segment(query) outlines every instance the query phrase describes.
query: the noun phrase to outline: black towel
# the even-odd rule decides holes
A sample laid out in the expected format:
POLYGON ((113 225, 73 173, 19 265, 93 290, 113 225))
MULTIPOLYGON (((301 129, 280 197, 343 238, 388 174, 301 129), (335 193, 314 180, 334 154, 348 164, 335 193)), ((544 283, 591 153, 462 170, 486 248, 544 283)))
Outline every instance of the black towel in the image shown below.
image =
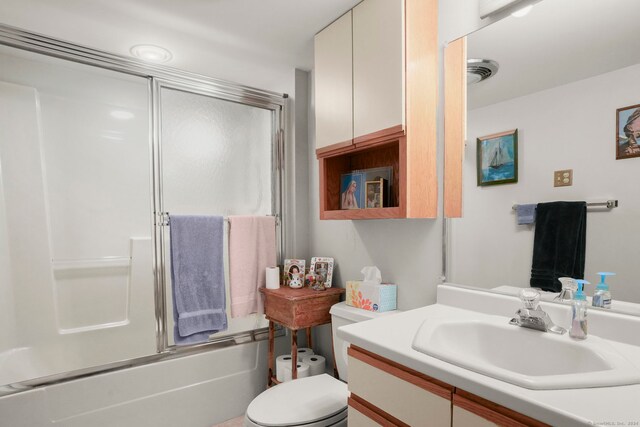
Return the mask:
POLYGON ((561 277, 571 277, 577 279, 582 279, 584 275, 586 236, 586 202, 552 202, 538 204, 536 211, 536 222, 530 286, 553 292, 561 292, 561 284, 557 279, 561 277))

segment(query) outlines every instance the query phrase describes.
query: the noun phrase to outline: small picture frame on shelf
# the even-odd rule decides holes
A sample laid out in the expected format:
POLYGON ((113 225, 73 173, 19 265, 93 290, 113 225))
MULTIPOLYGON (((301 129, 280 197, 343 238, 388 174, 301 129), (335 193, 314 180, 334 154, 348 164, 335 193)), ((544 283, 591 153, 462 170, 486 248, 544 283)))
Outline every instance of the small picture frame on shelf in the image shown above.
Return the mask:
POLYGON ((382 178, 374 181, 367 181, 365 186, 366 202, 366 208, 381 208, 387 206, 386 202, 385 195, 388 190, 388 181, 382 178))
POLYGON ((363 182, 364 184, 364 174, 356 172, 352 172, 350 173, 341 175, 340 196, 340 209, 359 209, 363 207, 364 193, 363 182))
POLYGON ((327 257, 314 257, 311 259, 310 270, 310 274, 314 274, 316 277, 318 282, 326 288, 330 288, 332 285, 332 279, 334 264, 334 259, 327 257))
MULTIPOLYGON (((354 172, 363 173, 365 182, 376 181, 383 179, 387 181, 386 187, 383 192, 382 206, 387 207, 392 206, 392 197, 391 190, 394 182, 393 175, 393 166, 387 166, 383 167, 372 168, 354 171, 354 172)), ((365 192, 365 204, 366 202, 366 190, 365 192)))
POLYGON ((284 268, 285 281, 285 285, 296 288, 302 287, 304 279, 306 260, 300 259, 285 259, 284 268))

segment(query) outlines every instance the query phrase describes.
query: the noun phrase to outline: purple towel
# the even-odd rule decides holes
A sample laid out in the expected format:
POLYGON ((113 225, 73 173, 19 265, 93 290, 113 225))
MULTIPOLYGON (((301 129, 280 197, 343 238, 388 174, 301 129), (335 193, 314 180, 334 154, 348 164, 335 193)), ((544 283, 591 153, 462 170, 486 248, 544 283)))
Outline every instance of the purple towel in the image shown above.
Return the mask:
POLYGON ((536 214, 536 210, 537 204, 518 204, 516 208, 517 219, 518 225, 532 224, 535 222, 536 214))
POLYGON ((206 342, 211 334, 227 329, 226 303, 223 258, 224 218, 219 216, 177 216, 171 215, 170 223, 171 280, 172 284, 174 327, 174 340, 177 346, 206 342))

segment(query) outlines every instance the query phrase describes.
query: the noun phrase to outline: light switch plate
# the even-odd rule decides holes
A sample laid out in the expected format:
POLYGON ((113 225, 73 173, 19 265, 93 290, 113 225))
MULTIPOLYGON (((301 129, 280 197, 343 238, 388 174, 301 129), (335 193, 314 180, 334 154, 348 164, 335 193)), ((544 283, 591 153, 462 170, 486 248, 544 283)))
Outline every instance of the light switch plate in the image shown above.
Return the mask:
POLYGON ((571 168, 566 170, 559 170, 554 172, 554 187, 572 186, 573 178, 573 172, 571 168))

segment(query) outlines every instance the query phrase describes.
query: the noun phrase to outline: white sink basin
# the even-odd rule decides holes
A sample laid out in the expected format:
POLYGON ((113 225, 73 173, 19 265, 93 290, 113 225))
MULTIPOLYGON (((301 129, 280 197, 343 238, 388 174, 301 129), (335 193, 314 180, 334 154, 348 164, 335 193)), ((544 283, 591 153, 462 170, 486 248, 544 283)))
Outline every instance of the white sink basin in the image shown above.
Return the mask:
POLYGON ((508 324, 508 319, 496 316, 483 316, 479 319, 428 318, 415 334, 412 346, 414 350, 470 370, 529 389, 567 389, 625 385, 640 383, 640 370, 615 350, 609 342, 592 335, 584 341, 573 340, 567 334, 559 335, 532 330, 508 324))

